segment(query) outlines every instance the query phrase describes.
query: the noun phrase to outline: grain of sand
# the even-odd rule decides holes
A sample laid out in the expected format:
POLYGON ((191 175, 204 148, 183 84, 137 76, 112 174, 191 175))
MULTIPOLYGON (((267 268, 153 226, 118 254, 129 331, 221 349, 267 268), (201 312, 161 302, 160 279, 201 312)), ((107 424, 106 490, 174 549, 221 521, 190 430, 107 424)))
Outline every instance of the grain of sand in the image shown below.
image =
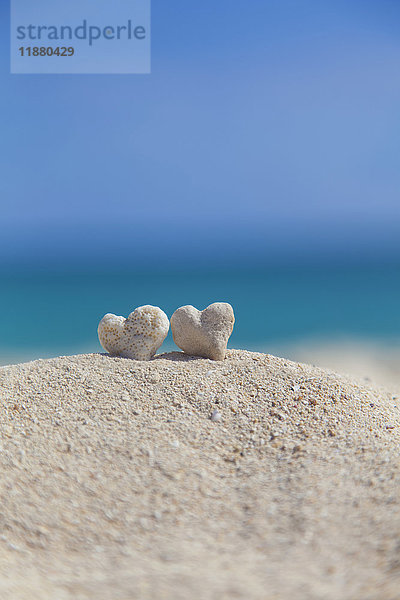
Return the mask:
POLYGON ((145 599, 342 600, 394 600, 400 598, 400 400, 393 392, 327 371, 264 354, 230 350, 224 362, 187 357, 181 353, 164 354, 146 363, 96 354, 44 360, 0 368, 0 598, 4 600, 118 600, 145 599))

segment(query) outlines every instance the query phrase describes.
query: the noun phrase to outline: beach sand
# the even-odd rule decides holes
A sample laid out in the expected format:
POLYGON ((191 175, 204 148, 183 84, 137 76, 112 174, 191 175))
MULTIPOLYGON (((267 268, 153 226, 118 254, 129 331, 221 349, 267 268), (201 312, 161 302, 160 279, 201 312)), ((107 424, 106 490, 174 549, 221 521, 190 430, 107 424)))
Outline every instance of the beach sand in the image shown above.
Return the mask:
POLYGON ((265 354, 230 349, 224 362, 187 357, 181 353, 164 354, 146 363, 97 354, 63 357, 0 368, 0 598, 4 600, 128 600, 132 599, 261 600, 394 600, 400 597, 400 400, 395 390, 265 354))
POLYGON ((340 373, 349 374, 358 378, 367 378, 370 382, 380 385, 384 385, 400 391, 400 350, 399 345, 381 344, 364 340, 344 339, 342 340, 321 342, 321 341, 308 342, 304 341, 299 344, 281 348, 278 354, 290 357, 291 359, 329 369, 340 373))

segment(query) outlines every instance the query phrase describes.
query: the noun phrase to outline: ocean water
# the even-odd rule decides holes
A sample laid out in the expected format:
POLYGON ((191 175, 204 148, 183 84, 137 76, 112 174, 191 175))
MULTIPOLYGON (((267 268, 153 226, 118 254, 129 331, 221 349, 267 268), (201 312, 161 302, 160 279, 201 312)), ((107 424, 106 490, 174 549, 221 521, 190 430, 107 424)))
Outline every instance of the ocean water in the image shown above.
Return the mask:
MULTIPOLYGON (((236 324, 228 346, 277 353, 282 347, 317 341, 348 339, 400 346, 400 266, 298 267, 271 267, 200 269, 107 269, 100 271, 94 268, 79 269, 65 264, 56 268, 0 268, 0 363, 4 364, 61 355, 102 351, 97 339, 97 324, 104 314, 110 312, 126 316, 138 305, 151 304, 159 306, 170 316, 177 307, 190 303, 201 309, 215 301, 229 301, 235 309, 236 324)), ((170 332, 160 352, 175 348, 170 332)))

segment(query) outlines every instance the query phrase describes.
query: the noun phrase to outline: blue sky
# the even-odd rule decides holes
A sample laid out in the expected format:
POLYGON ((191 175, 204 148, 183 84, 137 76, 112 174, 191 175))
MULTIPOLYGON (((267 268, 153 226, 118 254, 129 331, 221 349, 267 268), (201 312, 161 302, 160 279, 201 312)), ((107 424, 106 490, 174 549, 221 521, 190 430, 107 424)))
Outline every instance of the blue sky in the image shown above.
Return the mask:
POLYGON ((310 257, 399 257, 400 177, 400 4, 392 0, 234 0, 191 2, 185 0, 152 1, 152 75, 123 76, 111 75, 27 76, 9 74, 9 13, 6 1, 0 7, 0 186, 1 217, 0 257, 2 261, 72 258, 134 261, 136 257, 163 258, 216 256, 233 260, 251 257, 294 260, 310 257))

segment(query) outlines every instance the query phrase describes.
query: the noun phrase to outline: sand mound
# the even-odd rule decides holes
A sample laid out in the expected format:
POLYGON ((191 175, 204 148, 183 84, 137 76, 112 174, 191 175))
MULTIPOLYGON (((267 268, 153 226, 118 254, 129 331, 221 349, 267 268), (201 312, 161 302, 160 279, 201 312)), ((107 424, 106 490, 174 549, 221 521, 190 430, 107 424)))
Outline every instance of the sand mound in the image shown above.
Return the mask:
POLYGON ((81 355, 0 368, 0 498, 0 596, 2 600, 93 599, 99 600, 160 599, 333 599, 398 599, 400 586, 399 399, 392 394, 330 372, 262 354, 231 350, 223 363, 186 357, 179 353, 163 355, 145 363, 99 355, 81 355))

